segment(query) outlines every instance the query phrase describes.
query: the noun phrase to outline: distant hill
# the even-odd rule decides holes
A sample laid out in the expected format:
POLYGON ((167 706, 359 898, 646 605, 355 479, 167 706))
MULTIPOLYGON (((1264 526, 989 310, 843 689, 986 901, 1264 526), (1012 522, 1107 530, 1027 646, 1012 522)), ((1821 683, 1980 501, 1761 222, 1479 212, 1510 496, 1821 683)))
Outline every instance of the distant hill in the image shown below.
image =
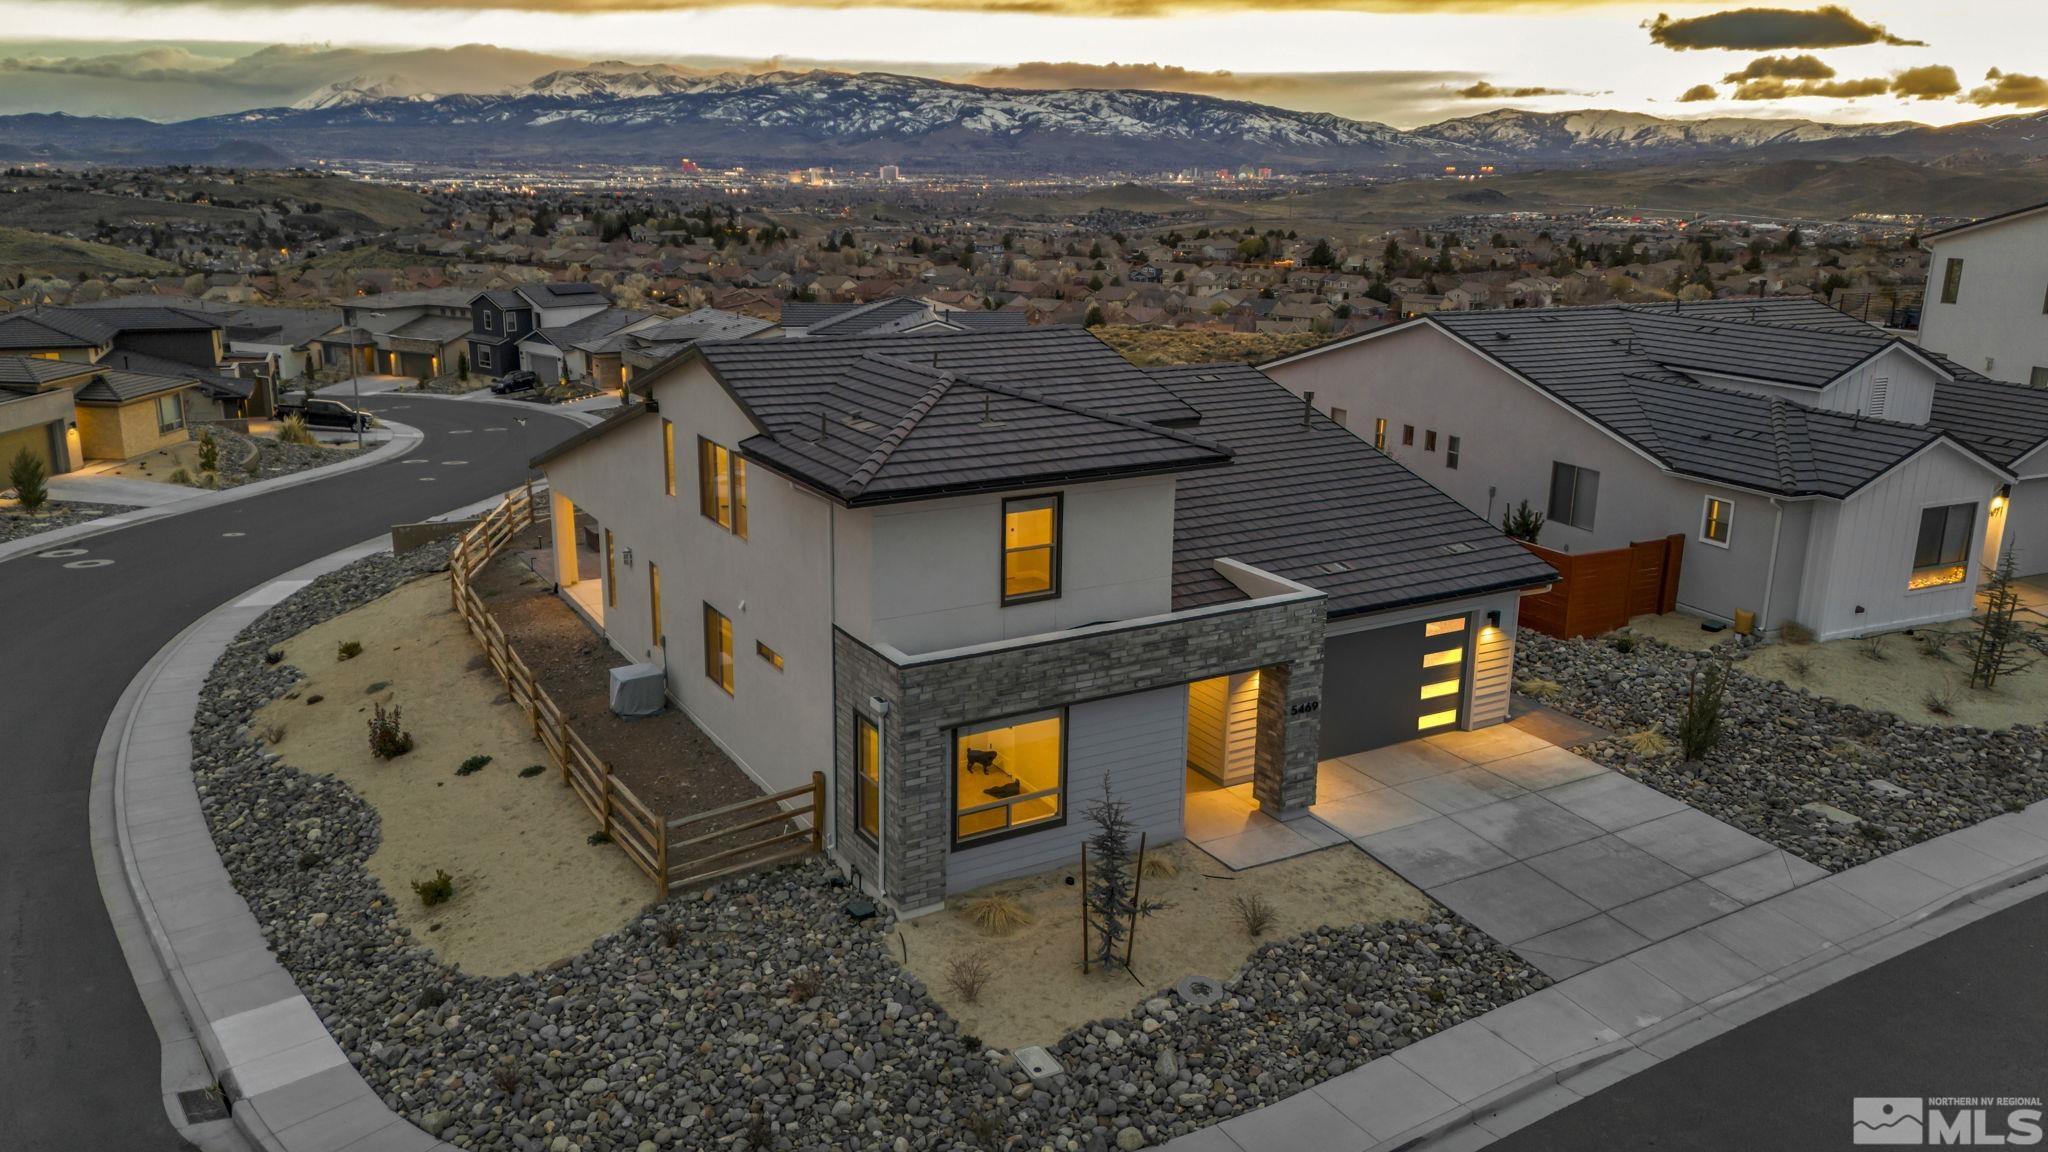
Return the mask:
POLYGON ((106 275, 152 275, 172 271, 174 267, 166 262, 115 247, 9 227, 0 226, 0 269, 10 273, 28 272, 69 278, 106 275))
POLYGON ((1144 366, 1235 361, 1255 364, 1312 347, 1330 340, 1328 336, 1311 333, 1276 334, 1248 333, 1179 328, 1147 328, 1107 324, 1090 330, 1134 364, 1144 366))

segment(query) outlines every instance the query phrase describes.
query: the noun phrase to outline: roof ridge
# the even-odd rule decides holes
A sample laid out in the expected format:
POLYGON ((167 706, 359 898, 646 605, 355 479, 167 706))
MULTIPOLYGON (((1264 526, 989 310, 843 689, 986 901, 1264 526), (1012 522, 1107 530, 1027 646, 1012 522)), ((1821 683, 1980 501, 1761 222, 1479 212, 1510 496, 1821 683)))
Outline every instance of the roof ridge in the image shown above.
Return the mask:
POLYGON ((869 352, 859 359, 876 361, 891 368, 934 377, 933 383, 882 438, 880 443, 852 473, 847 483, 841 487, 841 496, 850 499, 862 493, 898 449, 959 378, 935 366, 921 366, 879 353, 869 352))

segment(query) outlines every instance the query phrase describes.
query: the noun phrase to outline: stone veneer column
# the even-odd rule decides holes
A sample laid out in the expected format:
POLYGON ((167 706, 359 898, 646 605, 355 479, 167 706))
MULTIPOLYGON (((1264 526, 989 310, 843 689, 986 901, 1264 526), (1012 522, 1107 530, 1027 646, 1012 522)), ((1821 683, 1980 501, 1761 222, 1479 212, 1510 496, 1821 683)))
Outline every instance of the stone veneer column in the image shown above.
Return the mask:
POLYGON ((1261 669, 1253 791, 1262 812, 1279 820, 1299 819, 1315 803, 1319 752, 1321 667, 1318 655, 1261 669), (1297 706, 1312 705, 1296 712, 1297 706))

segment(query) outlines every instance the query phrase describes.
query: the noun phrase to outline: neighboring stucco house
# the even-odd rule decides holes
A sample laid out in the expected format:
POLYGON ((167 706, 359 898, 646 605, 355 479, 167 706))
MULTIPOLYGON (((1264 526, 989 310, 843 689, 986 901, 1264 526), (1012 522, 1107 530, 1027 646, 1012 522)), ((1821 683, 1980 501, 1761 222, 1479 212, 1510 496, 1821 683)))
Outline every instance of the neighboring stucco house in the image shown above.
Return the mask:
POLYGON ((637 402, 536 459, 550 481, 557 579, 624 656, 664 667, 670 698, 763 786, 777 790, 827 772, 830 851, 878 894, 910 913, 990 882, 1068 863, 1089 829, 1083 811, 1109 781, 1156 844, 1183 836, 1186 795, 1201 782, 1248 785, 1263 813, 1291 822, 1317 801, 1318 761, 1431 733, 1496 723, 1507 715, 1518 599, 1555 578, 1549 567, 1423 481, 1242 364, 1140 370, 1083 329, 1044 329, 698 343, 635 374, 637 402))
POLYGON ((1923 236, 1921 244, 1931 250, 1928 284, 1920 316, 1920 343, 1924 347, 1994 379, 2048 388, 2048 202, 1923 236))
POLYGON ((2014 462, 2048 440, 2048 393, 1989 381, 1814 301, 1729 301, 1640 307, 1620 306, 1434 314, 1274 361, 1265 370, 1292 391, 1348 411, 1351 427, 1492 522, 1524 500, 1548 517, 1539 543, 1577 554, 1680 533, 1685 537, 1679 606, 1724 621, 1746 608, 1767 631, 1794 620, 1833 638, 1965 617, 2004 532, 2009 497, 2016 513, 2048 519, 2048 498, 2014 490, 2014 462))
POLYGON ((319 351, 320 367, 344 374, 382 374, 414 378, 452 373, 464 351, 470 324, 469 291, 462 289, 428 289, 355 297, 341 304, 341 323, 312 342, 319 351))
POLYGON ((0 391, 7 393, 0 429, 10 456, 25 446, 43 456, 52 473, 70 470, 86 460, 123 460, 188 439, 191 420, 215 416, 247 394, 248 383, 219 372, 222 325, 212 316, 180 308, 141 307, 35 308, 0 317, 0 391))

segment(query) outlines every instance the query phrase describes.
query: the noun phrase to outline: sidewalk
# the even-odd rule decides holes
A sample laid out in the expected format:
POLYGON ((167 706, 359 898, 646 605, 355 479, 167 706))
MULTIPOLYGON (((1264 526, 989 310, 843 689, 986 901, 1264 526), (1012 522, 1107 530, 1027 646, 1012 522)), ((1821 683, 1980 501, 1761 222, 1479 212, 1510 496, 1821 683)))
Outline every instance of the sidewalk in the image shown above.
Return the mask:
MULTIPOLYGON (((1682 1051, 1904 951, 2048 889, 2048 800, 1841 872, 1750 900, 1734 900, 1737 908, 1582 971, 1553 986, 1329 1080, 1304 1093, 1171 1142, 1171 1152, 1260 1152, 1280 1148, 1314 1152, 1475 1149, 1682 1051)), ((1676 902, 1673 915, 1696 914, 1676 902)))
POLYGON ((424 434, 411 426, 385 420, 391 432, 388 442, 357 457, 324 466, 222 490, 181 490, 182 499, 171 500, 153 490, 170 486, 146 481, 125 481, 110 477, 85 477, 70 481, 59 475, 48 482, 54 498, 138 505, 134 510, 0 544, 0 562, 48 549, 120 527, 146 522, 224 503, 229 503, 374 466, 403 455, 424 440, 424 434), (144 499, 128 499, 114 493, 130 489, 144 499))

